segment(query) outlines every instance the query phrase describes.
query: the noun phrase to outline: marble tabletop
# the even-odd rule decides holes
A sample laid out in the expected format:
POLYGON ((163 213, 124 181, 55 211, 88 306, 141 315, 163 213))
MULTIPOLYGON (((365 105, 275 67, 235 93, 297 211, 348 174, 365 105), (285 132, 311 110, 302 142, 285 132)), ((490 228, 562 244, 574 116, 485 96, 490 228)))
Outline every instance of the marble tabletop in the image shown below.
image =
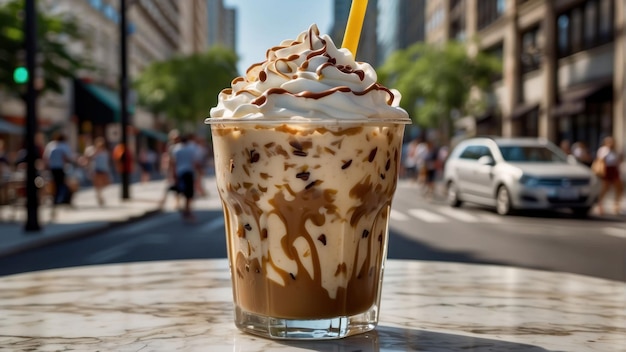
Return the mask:
POLYGON ((227 260, 220 259, 131 263, 61 269, 0 277, 0 350, 19 351, 262 351, 528 351, 626 351, 626 283, 569 274, 538 271, 507 267, 451 263, 389 260, 385 272, 379 327, 372 332, 339 340, 323 341, 273 341, 239 332, 233 324, 230 282, 227 260))

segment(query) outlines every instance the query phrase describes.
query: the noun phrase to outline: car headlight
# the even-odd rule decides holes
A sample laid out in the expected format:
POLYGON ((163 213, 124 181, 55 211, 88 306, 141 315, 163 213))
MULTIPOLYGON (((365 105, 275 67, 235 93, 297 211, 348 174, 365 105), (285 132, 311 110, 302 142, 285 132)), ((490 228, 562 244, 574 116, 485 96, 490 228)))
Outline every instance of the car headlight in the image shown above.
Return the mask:
POLYGON ((531 176, 527 175, 522 175, 522 176, 519 180, 520 183, 526 186, 530 186, 530 187, 538 185, 539 181, 536 177, 531 176))

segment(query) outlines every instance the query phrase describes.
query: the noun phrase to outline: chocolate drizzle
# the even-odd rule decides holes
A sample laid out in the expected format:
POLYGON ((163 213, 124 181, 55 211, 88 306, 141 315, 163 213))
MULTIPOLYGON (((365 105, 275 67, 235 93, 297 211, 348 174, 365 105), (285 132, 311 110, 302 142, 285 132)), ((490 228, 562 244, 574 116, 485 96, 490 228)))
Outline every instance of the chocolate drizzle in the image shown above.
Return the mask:
POLYGON ((349 87, 343 86, 335 87, 324 91, 318 92, 305 91, 297 93, 292 93, 283 88, 270 88, 262 95, 251 102, 252 104, 260 106, 267 101, 267 96, 275 94, 280 94, 289 95, 294 97, 298 97, 314 99, 319 99, 330 95, 337 92, 347 93, 351 93, 358 96, 364 95, 374 90, 384 90, 389 96, 386 104, 391 105, 393 101, 393 95, 389 89, 377 83, 371 85, 363 91, 357 92, 352 91, 349 87))
MULTIPOLYGON (((255 81, 266 82, 270 76, 275 75, 287 81, 292 80, 294 72, 307 72, 310 66, 310 60, 321 56, 325 58, 326 62, 317 67, 315 72, 318 77, 323 77, 323 70, 329 67, 333 67, 346 74, 356 74, 360 81, 364 81, 366 76, 365 72, 350 65, 337 64, 337 60, 329 54, 326 40, 321 37, 317 28, 313 25, 308 31, 308 47, 309 51, 305 53, 304 59, 298 54, 291 54, 286 57, 279 57, 277 51, 285 50, 304 43, 296 40, 285 46, 276 46, 267 51, 265 61, 252 65, 246 72, 247 78, 239 77, 233 80, 232 87, 242 81, 257 82, 255 81)), ((257 91, 256 88, 241 88, 237 90, 228 91, 228 95, 233 94, 238 95, 246 93, 255 97, 250 103, 259 106, 265 104, 269 95, 284 94, 299 98, 319 99, 335 93, 351 93, 358 97, 374 91, 384 91, 387 96, 387 104, 391 106, 394 100, 394 94, 387 88, 378 83, 374 83, 361 91, 354 91, 346 86, 333 87, 323 91, 315 92, 308 91, 290 92, 283 88, 275 87, 262 92, 257 91)), ((225 89, 222 93, 226 93, 225 89)))

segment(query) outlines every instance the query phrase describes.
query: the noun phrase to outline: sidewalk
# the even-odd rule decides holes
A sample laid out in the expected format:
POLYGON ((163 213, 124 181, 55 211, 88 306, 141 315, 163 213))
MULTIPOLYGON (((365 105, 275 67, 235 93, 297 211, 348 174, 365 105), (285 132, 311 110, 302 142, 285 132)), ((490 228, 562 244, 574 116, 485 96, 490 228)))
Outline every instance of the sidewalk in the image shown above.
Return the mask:
POLYGON ((108 186, 104 192, 105 203, 103 207, 98 206, 93 188, 89 187, 80 189, 73 197, 73 207, 61 206, 57 208, 55 219, 51 220, 51 206, 42 204, 39 208, 39 223, 42 231, 36 232, 25 232, 24 227, 26 216, 24 206, 0 206, 0 257, 26 250, 99 232, 123 224, 160 213, 159 203, 166 186, 165 181, 160 180, 143 183, 134 183, 130 185, 130 192, 131 200, 121 201, 121 185, 115 184, 108 186))

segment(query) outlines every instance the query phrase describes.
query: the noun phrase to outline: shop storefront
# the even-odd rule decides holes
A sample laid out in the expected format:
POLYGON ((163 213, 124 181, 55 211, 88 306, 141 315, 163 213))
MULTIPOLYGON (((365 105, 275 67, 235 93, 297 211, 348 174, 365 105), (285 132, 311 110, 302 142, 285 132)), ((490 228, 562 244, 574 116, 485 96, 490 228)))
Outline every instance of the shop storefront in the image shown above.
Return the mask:
POLYGON ((567 140, 572 143, 583 142, 592 152, 598 149, 603 137, 614 135, 613 116, 613 101, 612 96, 613 89, 611 80, 601 80, 578 85, 560 93, 560 103, 553 111, 552 116, 554 128, 557 133, 558 141, 567 140))

